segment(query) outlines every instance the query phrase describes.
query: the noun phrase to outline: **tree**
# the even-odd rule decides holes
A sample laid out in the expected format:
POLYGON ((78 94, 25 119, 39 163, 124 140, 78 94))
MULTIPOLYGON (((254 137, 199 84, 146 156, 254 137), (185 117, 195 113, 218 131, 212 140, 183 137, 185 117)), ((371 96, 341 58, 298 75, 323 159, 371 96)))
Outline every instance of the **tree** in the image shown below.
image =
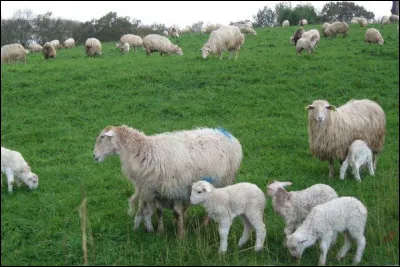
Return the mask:
POLYGON ((292 17, 292 13, 293 11, 290 2, 288 3, 281 2, 275 5, 275 11, 277 18, 277 24, 280 25, 281 25, 284 20, 290 20, 288 19, 292 17))
POLYGON ((272 26, 276 25, 276 14, 272 9, 267 7, 265 5, 263 9, 259 9, 256 15, 254 17, 253 15, 254 22, 254 26, 257 27, 263 27, 272 26))
POLYGON ((201 31, 203 27, 204 23, 203 21, 198 21, 200 22, 193 23, 191 27, 192 31, 195 32, 201 32, 201 31))
POLYGON ((339 21, 350 22, 352 18, 356 16, 359 17, 363 17, 370 21, 375 17, 374 13, 367 11, 363 6, 359 6, 352 2, 330 2, 325 4, 322 9, 320 14, 322 21, 332 22, 335 21, 339 21))
POLYGON ((299 20, 305 18, 308 22, 309 24, 313 24, 318 23, 320 19, 316 13, 314 6, 310 4, 305 4, 303 5, 299 5, 294 8, 290 20, 291 25, 295 25, 298 24, 299 20))
POLYGON ((399 15, 399 1, 392 1, 392 6, 391 13, 394 15, 399 15))

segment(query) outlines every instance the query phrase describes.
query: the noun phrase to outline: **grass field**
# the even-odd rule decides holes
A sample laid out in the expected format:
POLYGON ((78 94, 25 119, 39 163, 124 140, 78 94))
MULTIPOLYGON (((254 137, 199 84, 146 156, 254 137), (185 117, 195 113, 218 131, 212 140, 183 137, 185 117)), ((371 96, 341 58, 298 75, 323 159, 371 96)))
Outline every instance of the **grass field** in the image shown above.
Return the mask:
MULTIPOLYGON (((101 164, 94 161, 92 155, 96 137, 105 126, 125 124, 150 134, 201 127, 224 127, 242 143, 243 161, 235 182, 247 181, 256 184, 264 191, 269 180, 293 181, 290 190, 300 190, 317 183, 324 183, 333 187, 340 196, 356 196, 368 209, 366 232, 367 245, 360 265, 399 265, 399 49, 397 25, 368 25, 380 30, 385 39, 384 47, 363 43, 365 28, 351 26, 348 38, 322 39, 314 54, 296 56, 295 47, 289 44, 289 38, 297 27, 257 29, 258 36, 246 36, 237 61, 214 57, 203 60, 199 51, 209 35, 189 34, 181 36, 179 43, 184 52, 183 56, 159 56, 157 52, 148 57, 143 51, 121 55, 113 43, 103 43, 103 56, 99 58, 86 58, 82 44, 73 49, 57 51, 57 60, 44 60, 41 53, 28 54, 27 64, 1 66, 1 145, 21 152, 40 179, 38 190, 31 191, 26 187, 16 188, 12 194, 8 193, 4 175, 1 199, 1 265, 84 265, 79 207, 85 196, 87 200, 87 241, 88 265, 317 265, 319 255, 318 246, 308 247, 300 261, 293 261, 284 244, 284 220, 273 212, 269 198, 264 212, 268 238, 261 253, 254 253, 255 233, 242 250, 236 246, 243 230, 240 220, 235 221, 230 231, 228 251, 225 256, 218 255, 219 239, 216 222, 202 228, 203 208, 195 206, 189 208, 185 225, 187 236, 183 241, 177 238, 172 211, 165 210, 165 233, 145 233, 144 225, 134 233, 132 218, 127 215, 128 199, 134 192, 134 186, 121 174, 119 157, 109 157, 101 164), (387 131, 384 149, 379 158, 375 178, 361 172, 362 183, 358 183, 349 173, 345 181, 339 180, 339 162, 335 163, 335 178, 328 178, 328 163, 311 156, 308 146, 306 106, 316 99, 325 99, 337 107, 352 99, 365 99, 377 101, 386 113, 387 131)), ((344 241, 340 236, 327 257, 327 265, 349 265, 355 253, 355 244, 343 261, 339 263, 335 257, 344 241)), ((306 29, 321 27, 309 24, 306 29)))

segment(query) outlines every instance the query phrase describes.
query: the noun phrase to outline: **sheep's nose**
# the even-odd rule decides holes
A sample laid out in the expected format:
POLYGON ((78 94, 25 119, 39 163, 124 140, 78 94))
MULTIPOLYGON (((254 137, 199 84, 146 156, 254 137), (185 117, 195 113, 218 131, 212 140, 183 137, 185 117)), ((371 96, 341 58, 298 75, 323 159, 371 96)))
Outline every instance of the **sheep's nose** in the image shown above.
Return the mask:
POLYGON ((318 122, 322 122, 323 121, 323 117, 319 117, 317 118, 318 122))
POLYGON ((96 162, 98 159, 94 153, 93 156, 93 157, 96 162))

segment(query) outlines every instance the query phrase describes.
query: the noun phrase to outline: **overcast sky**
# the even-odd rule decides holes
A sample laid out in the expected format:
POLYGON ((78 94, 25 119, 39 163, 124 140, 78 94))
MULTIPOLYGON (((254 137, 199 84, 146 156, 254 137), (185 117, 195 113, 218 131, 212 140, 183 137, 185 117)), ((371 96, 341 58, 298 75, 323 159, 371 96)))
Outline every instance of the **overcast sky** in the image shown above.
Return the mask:
MULTIPOLYGON (((274 9, 276 3, 283 2, 291 2, 293 8, 300 3, 310 3, 315 7, 317 12, 321 10, 323 6, 328 1, 315 1, 311 2, 303 1, 234 1, 229 2, 221 1, 206 2, 200 1, 191 2, 173 1, 164 2, 154 1, 131 1, 127 2, 119 1, 52 1, 1 1, 1 14, 3 18, 11 18, 16 10, 31 9, 34 16, 51 11, 55 18, 59 17, 66 19, 77 20, 83 22, 93 19, 98 19, 109 12, 117 12, 117 16, 128 16, 142 21, 142 24, 163 23, 167 26, 175 24, 181 27, 190 26, 194 23, 200 21, 207 23, 215 23, 228 24, 233 21, 243 20, 247 19, 253 21, 253 17, 257 11, 265 6, 274 9)), ((392 1, 353 1, 358 5, 363 6, 368 11, 373 11, 377 19, 385 15, 390 15, 390 10, 392 6, 392 1)))

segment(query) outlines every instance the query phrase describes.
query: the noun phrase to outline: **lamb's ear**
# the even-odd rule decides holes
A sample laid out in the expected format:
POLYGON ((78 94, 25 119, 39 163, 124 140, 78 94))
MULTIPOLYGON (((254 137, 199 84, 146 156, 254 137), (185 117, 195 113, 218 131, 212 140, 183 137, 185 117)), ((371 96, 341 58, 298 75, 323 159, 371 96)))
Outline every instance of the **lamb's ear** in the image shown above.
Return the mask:
POLYGON ((336 107, 332 105, 328 105, 326 108, 333 111, 336 111, 336 107))
POLYGON ((315 108, 316 107, 312 105, 308 105, 304 108, 307 110, 310 110, 315 108))
POLYGON ((283 187, 292 185, 292 182, 282 182, 282 185, 283 187))
POLYGON ((203 192, 211 192, 211 187, 212 187, 210 183, 205 183, 204 187, 203 188, 203 192))
POLYGON ((111 137, 116 135, 115 131, 114 130, 110 130, 104 133, 105 136, 110 136, 111 137))

